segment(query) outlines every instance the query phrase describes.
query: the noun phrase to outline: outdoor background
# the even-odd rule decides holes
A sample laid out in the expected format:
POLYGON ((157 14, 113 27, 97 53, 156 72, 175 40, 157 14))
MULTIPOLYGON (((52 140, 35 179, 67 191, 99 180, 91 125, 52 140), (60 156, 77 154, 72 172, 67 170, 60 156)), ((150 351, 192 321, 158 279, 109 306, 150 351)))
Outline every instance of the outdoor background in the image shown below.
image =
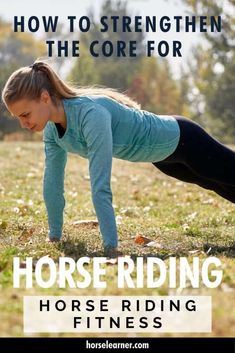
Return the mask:
MULTIPOLYGON (((128 94, 139 102, 143 108, 159 114, 174 114, 186 116, 198 122, 217 138, 233 148, 235 132, 235 1, 178 0, 160 1, 71 1, 42 1, 35 3, 27 0, 17 1, 1 0, 0 15, 0 90, 13 70, 31 64, 38 57, 46 57, 45 39, 49 38, 63 40, 80 40, 81 58, 53 58, 48 61, 63 78, 79 85, 97 84, 115 88, 128 94), (183 58, 147 58, 142 51, 137 58, 93 58, 88 54, 87 43, 97 39, 108 39, 97 31, 96 22, 100 15, 161 16, 187 15, 222 15, 223 33, 169 33, 163 38, 162 34, 126 33, 110 33, 108 40, 136 40, 144 45, 146 39, 161 40, 181 40, 183 45, 183 58), (49 33, 13 33, 12 22, 14 15, 35 16, 50 15, 67 16, 72 15, 81 16, 86 14, 94 19, 94 27, 87 34, 71 33, 64 24, 56 34, 49 33)), ((213 193, 165 176, 149 164, 136 164, 114 160, 112 182, 115 210, 119 220, 120 247, 129 255, 150 256, 148 249, 135 244, 134 238, 137 233, 145 235, 161 244, 163 249, 152 251, 150 255, 162 257, 167 262, 168 256, 199 256, 202 260, 211 255, 217 256, 222 260, 224 273, 223 283, 218 289, 208 290, 202 285, 200 290, 169 290, 167 285, 158 290, 134 290, 114 291, 112 283, 116 268, 110 267, 110 287, 102 292, 90 289, 86 291, 48 289, 48 294, 92 295, 126 294, 130 295, 187 294, 213 295, 213 331, 212 336, 233 336, 235 331, 234 295, 235 291, 234 266, 235 246, 234 236, 235 224, 235 209, 233 205, 213 193)), ((42 135, 20 130, 18 122, 11 118, 1 103, 0 110, 0 320, 0 336, 22 336, 22 296, 43 293, 37 288, 30 291, 12 289, 12 256, 33 256, 35 260, 47 254, 56 260, 60 256, 70 256, 76 259, 81 256, 98 256, 102 254, 100 236, 97 228, 76 228, 73 222, 83 219, 93 219, 95 215, 91 201, 87 162, 76 156, 70 156, 66 173, 66 193, 65 232, 64 241, 59 245, 48 246, 45 242, 47 227, 45 208, 42 198, 43 156, 42 135)))

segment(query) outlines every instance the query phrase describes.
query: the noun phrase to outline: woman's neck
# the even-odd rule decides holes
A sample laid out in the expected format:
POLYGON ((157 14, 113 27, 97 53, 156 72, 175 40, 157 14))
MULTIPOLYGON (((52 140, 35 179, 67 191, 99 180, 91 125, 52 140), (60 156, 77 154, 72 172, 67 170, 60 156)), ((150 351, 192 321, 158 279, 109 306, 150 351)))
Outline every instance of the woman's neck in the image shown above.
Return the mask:
POLYGON ((51 109, 51 118, 50 120, 56 123, 59 123, 65 130, 67 126, 67 121, 65 112, 63 104, 61 100, 59 100, 57 104, 57 105, 52 104, 51 109))

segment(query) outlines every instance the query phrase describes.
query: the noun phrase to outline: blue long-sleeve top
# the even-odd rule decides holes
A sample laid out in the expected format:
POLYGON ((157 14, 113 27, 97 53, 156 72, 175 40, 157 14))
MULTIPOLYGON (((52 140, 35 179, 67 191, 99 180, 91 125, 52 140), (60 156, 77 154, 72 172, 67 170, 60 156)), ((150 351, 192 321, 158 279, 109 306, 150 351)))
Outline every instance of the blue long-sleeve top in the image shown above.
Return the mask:
POLYGON ((175 118, 171 116, 160 116, 149 112, 128 107, 106 96, 83 96, 62 100, 68 125, 62 138, 55 123, 49 121, 44 130, 45 156, 44 186, 43 192, 48 214, 49 232, 49 237, 61 237, 63 224, 63 210, 65 205, 64 192, 64 173, 67 157, 67 152, 75 153, 89 160, 89 169, 93 202, 105 246, 117 246, 117 232, 114 212, 112 204, 112 193, 110 185, 112 162, 112 157, 135 162, 155 162, 160 161, 172 154, 178 145, 180 133, 178 124, 175 118))

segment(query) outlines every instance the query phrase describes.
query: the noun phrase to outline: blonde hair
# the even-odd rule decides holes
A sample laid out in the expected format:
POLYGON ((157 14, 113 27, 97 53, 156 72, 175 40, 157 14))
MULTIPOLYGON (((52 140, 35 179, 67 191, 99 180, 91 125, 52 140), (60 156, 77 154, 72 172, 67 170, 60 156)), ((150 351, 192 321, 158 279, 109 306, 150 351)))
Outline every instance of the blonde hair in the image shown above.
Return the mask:
POLYGON ((87 95, 92 95, 107 96, 125 105, 133 108, 140 109, 140 105, 124 94, 118 92, 110 88, 88 87, 74 87, 73 85, 65 83, 46 62, 36 60, 33 65, 21 68, 12 73, 5 85, 2 92, 2 99, 5 105, 7 106, 23 98, 39 100, 42 91, 47 90, 50 95, 53 102, 56 105, 58 101, 63 98, 72 98, 87 95))

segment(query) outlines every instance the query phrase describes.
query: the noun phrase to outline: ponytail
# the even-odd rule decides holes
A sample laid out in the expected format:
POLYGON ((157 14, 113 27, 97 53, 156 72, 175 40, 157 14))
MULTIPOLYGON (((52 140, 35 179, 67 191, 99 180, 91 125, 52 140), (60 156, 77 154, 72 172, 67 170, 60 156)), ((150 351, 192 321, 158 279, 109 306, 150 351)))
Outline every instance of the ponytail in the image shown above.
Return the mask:
POLYGON ((54 104, 56 105, 60 99, 67 98, 72 98, 87 95, 107 96, 123 104, 133 108, 140 109, 140 106, 133 100, 124 94, 120 93, 115 90, 109 88, 87 87, 75 87, 70 84, 65 83, 47 63, 42 61, 36 61, 30 66, 21 68, 15 71, 8 79, 2 92, 2 99, 6 106, 7 106, 21 99, 25 98, 35 100, 39 99, 43 90, 47 90, 54 104))

